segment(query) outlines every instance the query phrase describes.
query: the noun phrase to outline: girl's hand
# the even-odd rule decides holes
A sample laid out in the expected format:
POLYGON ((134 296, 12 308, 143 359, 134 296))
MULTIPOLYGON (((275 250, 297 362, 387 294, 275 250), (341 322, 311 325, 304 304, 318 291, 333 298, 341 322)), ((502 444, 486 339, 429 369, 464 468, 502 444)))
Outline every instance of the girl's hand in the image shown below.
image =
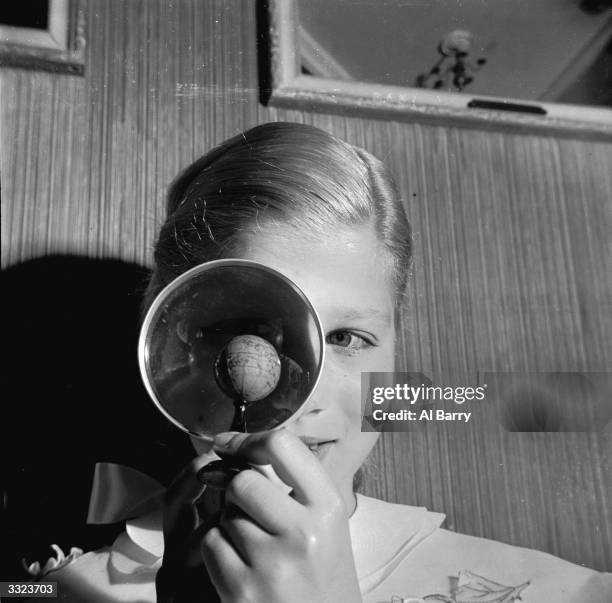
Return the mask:
POLYGON ((187 465, 174 481, 166 493, 165 500, 163 524, 164 538, 164 553, 162 566, 156 576, 157 603, 187 603, 198 602, 213 603, 218 602, 219 598, 204 565, 201 552, 203 536, 218 518, 212 509, 203 520, 200 516, 194 503, 204 494, 205 487, 197 478, 197 472, 217 457, 209 453, 199 456, 187 465))
MULTIPOLYGON (((294 491, 287 495, 260 472, 248 469, 241 472, 231 481, 225 493, 226 504, 218 525, 207 530, 203 538, 202 554, 211 579, 223 603, 322 603, 333 602, 354 603, 362 601, 355 569, 348 523, 348 512, 339 493, 322 466, 299 439, 285 429, 257 434, 224 434, 216 439, 215 451, 224 456, 236 456, 255 464, 271 464, 276 473, 294 491)), ((188 494, 197 494, 195 489, 188 494)))

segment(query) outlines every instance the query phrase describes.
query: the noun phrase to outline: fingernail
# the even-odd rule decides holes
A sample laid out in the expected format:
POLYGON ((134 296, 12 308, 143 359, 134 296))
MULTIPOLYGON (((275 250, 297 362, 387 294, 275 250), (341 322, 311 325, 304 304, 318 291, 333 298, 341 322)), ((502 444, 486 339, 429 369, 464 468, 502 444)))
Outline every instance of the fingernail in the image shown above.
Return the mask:
POLYGON ((232 440, 238 435, 236 432, 225 432, 227 433, 222 433, 215 436, 214 441, 214 448, 216 449, 223 448, 227 447, 232 440))

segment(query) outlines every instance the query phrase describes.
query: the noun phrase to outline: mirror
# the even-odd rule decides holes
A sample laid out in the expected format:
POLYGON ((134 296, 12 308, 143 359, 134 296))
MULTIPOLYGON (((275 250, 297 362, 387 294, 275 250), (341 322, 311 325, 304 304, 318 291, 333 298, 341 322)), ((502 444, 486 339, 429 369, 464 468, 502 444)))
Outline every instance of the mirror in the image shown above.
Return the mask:
POLYGON ((181 275, 160 292, 148 311, 142 326, 138 349, 141 374, 148 392, 158 409, 177 427, 198 438, 212 442, 216 434, 230 430, 252 432, 274 429, 299 413, 316 387, 324 361, 324 335, 317 313, 302 291, 284 275, 257 262, 235 259, 224 259, 201 264, 181 275))
POLYGON ((273 105, 432 123, 561 132, 610 139, 612 135, 612 11, 609 1, 551 0, 535 3, 524 0, 490 3, 467 3, 456 0, 275 0, 268 3, 270 37, 271 87, 269 102, 273 105))

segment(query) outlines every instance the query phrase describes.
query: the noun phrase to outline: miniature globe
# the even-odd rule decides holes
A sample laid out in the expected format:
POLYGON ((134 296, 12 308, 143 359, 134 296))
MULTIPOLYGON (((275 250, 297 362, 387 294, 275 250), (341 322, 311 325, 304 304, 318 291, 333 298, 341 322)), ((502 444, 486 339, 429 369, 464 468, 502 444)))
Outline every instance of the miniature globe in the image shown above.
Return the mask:
POLYGON ((227 394, 233 397, 238 397, 247 402, 252 402, 260 400, 272 393, 279 382, 281 371, 281 362, 274 346, 266 340, 258 336, 246 334, 234 337, 224 348, 219 355, 215 364, 215 375, 218 383, 227 394))

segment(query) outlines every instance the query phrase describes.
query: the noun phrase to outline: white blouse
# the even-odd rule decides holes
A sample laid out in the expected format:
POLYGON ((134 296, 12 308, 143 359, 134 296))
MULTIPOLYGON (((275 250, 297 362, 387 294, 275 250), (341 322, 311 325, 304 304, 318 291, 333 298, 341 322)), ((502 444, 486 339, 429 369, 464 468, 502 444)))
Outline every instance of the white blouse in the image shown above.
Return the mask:
MULTIPOLYGON (((573 564, 543 552, 508 545, 495 541, 460 534, 440 528, 445 516, 422 508, 389 503, 357 494, 357 509, 349 521, 356 568, 364 603, 427 603, 432 601, 450 603, 511 603, 516 600, 525 603, 612 603, 612 574, 599 572, 573 564)), ((58 582, 59 600, 88 603, 155 603, 155 573, 161 565, 163 546, 161 510, 156 509, 126 523, 126 529, 110 547, 79 555, 75 554, 45 575, 45 579, 58 582)))

